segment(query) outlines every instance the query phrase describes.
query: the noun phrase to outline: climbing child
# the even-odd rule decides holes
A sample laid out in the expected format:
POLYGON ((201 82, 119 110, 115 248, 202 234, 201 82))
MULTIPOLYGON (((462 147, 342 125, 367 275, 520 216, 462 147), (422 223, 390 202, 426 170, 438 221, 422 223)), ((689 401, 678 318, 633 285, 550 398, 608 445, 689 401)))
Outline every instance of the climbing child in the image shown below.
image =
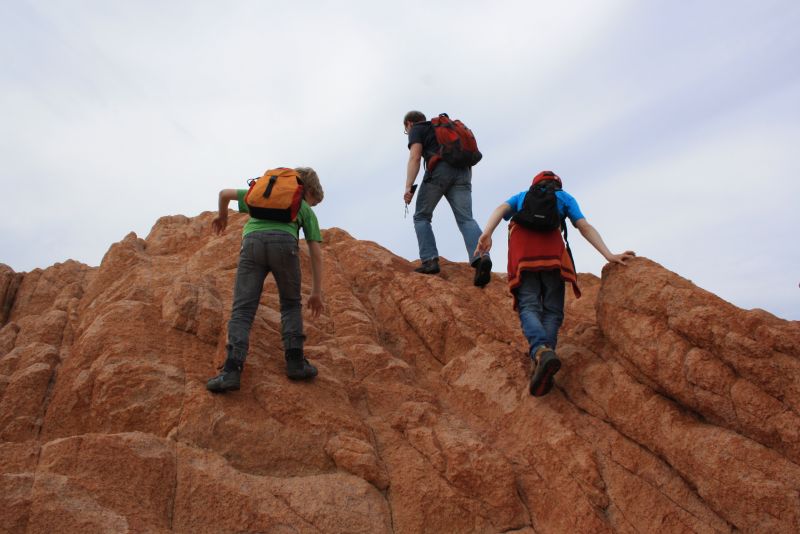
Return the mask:
POLYGON ((508 284, 514 298, 514 308, 518 311, 523 332, 529 343, 529 354, 532 360, 532 367, 529 388, 531 395, 543 396, 552 388, 554 374, 560 369, 561 363, 555 352, 558 332, 564 317, 565 280, 571 283, 576 297, 580 297, 572 255, 561 234, 562 228, 566 237, 566 217, 580 231, 584 238, 610 262, 623 264, 635 256, 633 251, 616 254, 611 253, 598 232, 583 216, 576 200, 561 188, 561 179, 551 171, 543 171, 534 178, 531 188, 512 196, 493 211, 478 242, 475 254, 486 254, 492 247, 492 234, 502 219, 511 220, 508 233, 508 284))
POLYGON ((219 213, 212 223, 212 230, 219 235, 227 228, 229 201, 238 200, 239 211, 249 213, 250 217, 244 227, 234 290, 232 312, 228 327, 226 350, 227 356, 221 373, 207 382, 207 390, 217 393, 239 389, 241 374, 249 346, 249 334, 258 306, 265 278, 271 271, 276 281, 280 302, 282 336, 285 354, 287 376, 291 379, 309 379, 317 375, 317 370, 305 357, 303 351, 304 336, 301 297, 301 273, 298 252, 299 228, 303 229, 311 260, 312 288, 308 303, 314 318, 323 312, 321 234, 316 216, 311 208, 323 200, 323 191, 315 171, 307 166, 294 169, 274 169, 266 172, 250 189, 226 189, 219 192, 219 213), (284 198, 284 205, 275 207, 271 202, 284 198))

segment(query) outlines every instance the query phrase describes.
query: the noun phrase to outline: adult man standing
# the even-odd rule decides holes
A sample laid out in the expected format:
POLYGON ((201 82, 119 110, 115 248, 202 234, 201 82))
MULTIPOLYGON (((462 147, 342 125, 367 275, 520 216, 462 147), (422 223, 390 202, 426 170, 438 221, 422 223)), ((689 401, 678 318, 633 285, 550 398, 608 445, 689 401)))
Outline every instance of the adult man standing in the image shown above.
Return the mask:
POLYGON ((471 166, 457 167, 437 157, 432 164, 432 157, 440 155, 441 146, 437 139, 434 127, 420 111, 409 111, 404 118, 404 130, 408 137, 409 156, 404 201, 408 205, 413 197, 412 187, 420 170, 421 160, 425 160, 425 171, 418 195, 413 219, 422 263, 416 271, 425 274, 435 274, 440 271, 438 253, 431 223, 433 212, 442 197, 446 198, 450 205, 463 238, 471 266, 475 269, 474 284, 482 288, 490 281, 492 264, 489 255, 474 254, 482 231, 472 215, 471 184, 471 166))

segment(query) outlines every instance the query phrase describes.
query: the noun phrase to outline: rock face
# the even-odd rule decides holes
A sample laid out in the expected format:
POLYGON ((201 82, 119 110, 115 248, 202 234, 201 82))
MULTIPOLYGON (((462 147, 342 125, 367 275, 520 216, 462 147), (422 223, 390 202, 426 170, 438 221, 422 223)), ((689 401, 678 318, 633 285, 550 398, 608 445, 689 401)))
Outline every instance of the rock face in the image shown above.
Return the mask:
MULTIPOLYGON (((306 319, 307 355, 321 371, 313 383, 294 383, 284 378, 278 300, 273 280, 268 278, 254 325, 241 391, 214 396, 203 387, 223 358, 243 216, 235 215, 225 236, 210 235, 211 213, 161 218, 145 241, 132 234, 112 246, 97 269, 71 261, 21 275, 0 265, 0 532, 270 532, 416 533, 421 532, 798 532, 800 528, 800 323, 779 320, 763 311, 742 311, 643 257, 626 266, 606 266, 601 279, 582 274, 583 299, 569 299, 558 350, 564 364, 551 394, 538 399, 527 395, 527 347, 501 275, 483 290, 472 286, 469 266, 445 261, 440 276, 416 275, 412 264, 371 242, 357 241, 339 229, 324 231, 326 312, 317 320, 306 319)), ((309 280, 309 260, 303 246, 304 280, 309 280)))

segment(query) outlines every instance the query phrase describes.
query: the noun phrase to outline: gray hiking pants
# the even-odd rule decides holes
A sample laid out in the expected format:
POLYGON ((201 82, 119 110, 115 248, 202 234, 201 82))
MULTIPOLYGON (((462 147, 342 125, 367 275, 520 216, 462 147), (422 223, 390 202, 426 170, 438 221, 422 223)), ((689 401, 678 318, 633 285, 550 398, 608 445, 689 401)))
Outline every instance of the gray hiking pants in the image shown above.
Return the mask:
POLYGON ((271 272, 275 279, 280 299, 281 329, 284 349, 302 349, 305 337, 303 331, 301 292, 301 275, 298 251, 298 240, 293 236, 285 232, 256 231, 245 236, 242 243, 236 277, 231 318, 228 324, 227 357, 243 363, 246 358, 249 346, 249 335, 259 302, 266 276, 271 272))

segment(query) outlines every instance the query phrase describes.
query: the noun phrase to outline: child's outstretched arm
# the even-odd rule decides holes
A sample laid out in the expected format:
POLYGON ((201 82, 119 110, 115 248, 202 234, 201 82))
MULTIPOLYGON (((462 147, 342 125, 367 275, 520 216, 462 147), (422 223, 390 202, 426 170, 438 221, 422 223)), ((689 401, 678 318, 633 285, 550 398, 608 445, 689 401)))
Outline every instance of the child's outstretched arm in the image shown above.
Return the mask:
POLYGON ((493 211, 488 220, 484 228, 483 232, 479 238, 477 247, 474 253, 476 255, 482 255, 489 252, 492 246, 492 235, 499 223, 507 213, 510 213, 512 209, 508 203, 504 202, 493 211))
POLYGON ((237 189, 224 189, 219 192, 218 210, 218 214, 212 222, 212 230, 218 235, 224 232, 227 226, 228 216, 228 205, 230 201, 237 200, 237 189))
POLYGON ((634 251, 629 251, 619 254, 615 254, 610 251, 604 242, 598 231, 583 217, 574 224, 579 230, 583 236, 597 251, 601 253, 606 260, 610 262, 622 264, 635 257, 634 251))
POLYGON ((324 309, 322 286, 322 255, 320 243, 315 241, 307 241, 311 261, 312 279, 312 290, 307 305, 311 309, 312 317, 317 318, 324 309))

